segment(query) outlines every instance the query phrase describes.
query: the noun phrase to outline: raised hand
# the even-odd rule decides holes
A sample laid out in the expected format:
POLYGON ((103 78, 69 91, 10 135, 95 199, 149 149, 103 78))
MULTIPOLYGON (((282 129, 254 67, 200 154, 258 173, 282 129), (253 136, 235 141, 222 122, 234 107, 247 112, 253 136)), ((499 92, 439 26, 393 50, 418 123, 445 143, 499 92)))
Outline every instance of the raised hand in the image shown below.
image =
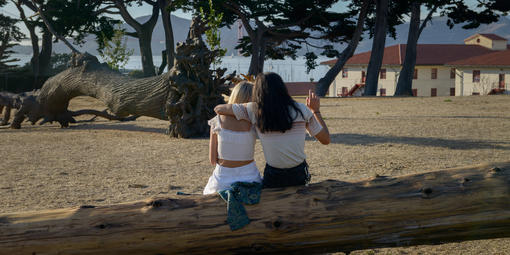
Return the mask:
POLYGON ((310 88, 308 97, 306 99, 306 104, 309 109, 313 112, 319 112, 320 110, 320 99, 310 88))

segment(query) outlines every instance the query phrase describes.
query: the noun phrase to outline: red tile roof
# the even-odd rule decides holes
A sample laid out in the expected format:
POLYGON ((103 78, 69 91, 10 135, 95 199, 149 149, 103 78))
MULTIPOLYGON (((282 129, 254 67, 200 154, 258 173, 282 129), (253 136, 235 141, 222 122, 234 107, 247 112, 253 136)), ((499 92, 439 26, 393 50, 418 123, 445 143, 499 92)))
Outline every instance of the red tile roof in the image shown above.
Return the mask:
POLYGON ((308 95, 309 91, 309 89, 313 89, 311 90, 315 91, 316 82, 289 82, 285 83, 289 93, 292 96, 297 96, 308 95))
MULTIPOLYGON (((499 54, 510 52, 510 45, 508 46, 509 50, 494 52, 494 51, 479 45, 451 44, 417 44, 417 54, 416 65, 442 65, 449 64, 466 59, 476 58, 476 57, 494 53, 499 54)), ((406 44, 399 44, 391 46, 385 48, 382 65, 402 65, 405 57, 406 44)), ((354 55, 347 61, 346 65, 367 65, 369 62, 371 51, 354 55)), ((337 59, 327 61, 320 63, 324 65, 335 65, 337 59)), ((487 65, 491 65, 492 62, 488 62, 487 65)))
POLYGON ((510 45, 507 50, 499 51, 494 51, 488 54, 481 55, 450 62, 446 64, 451 65, 459 66, 457 65, 474 66, 510 66, 510 45))

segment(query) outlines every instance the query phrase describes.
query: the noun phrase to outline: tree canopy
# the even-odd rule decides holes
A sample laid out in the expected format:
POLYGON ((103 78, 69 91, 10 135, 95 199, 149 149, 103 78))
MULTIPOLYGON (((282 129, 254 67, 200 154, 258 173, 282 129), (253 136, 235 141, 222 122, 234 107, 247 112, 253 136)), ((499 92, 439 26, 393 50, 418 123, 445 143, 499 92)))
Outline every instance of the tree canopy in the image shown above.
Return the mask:
MULTIPOLYGON (((19 21, 4 15, 0 14, 0 70, 6 69, 12 66, 8 64, 19 60, 11 58, 10 54, 14 53, 10 48, 16 45, 25 37, 16 24, 19 21)), ((4 6, 7 2, 4 0, 0 0, 0 7, 4 6)))
MULTIPOLYGON (((329 9, 339 0, 219 0, 214 2, 214 8, 223 13, 223 25, 231 26, 240 19, 247 34, 240 41, 237 47, 244 56, 251 56, 249 74, 256 74, 262 71, 265 58, 282 59, 286 57, 296 58, 298 50, 304 47, 322 48, 329 53, 334 50, 333 43, 344 42, 348 41, 354 30, 355 23, 351 18, 355 12, 349 11, 342 13, 334 12, 329 9), (329 42, 324 45, 324 41, 329 42)), ((205 1, 196 1, 195 5, 205 6, 205 1)))

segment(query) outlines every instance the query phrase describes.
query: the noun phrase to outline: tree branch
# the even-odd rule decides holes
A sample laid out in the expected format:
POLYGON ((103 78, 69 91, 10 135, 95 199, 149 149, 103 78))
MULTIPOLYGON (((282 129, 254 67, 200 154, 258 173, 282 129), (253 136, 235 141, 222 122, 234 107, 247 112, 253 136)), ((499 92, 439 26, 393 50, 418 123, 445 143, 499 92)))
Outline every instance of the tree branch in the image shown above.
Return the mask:
POLYGON ((103 8, 99 9, 94 12, 95 15, 98 15, 103 13, 114 14, 120 14, 120 12, 114 12, 110 10, 113 8, 117 9, 115 5, 108 5, 103 8))
POLYGON ((301 24, 311 18, 314 15, 310 15, 306 17, 305 17, 302 19, 293 23, 282 25, 272 27, 272 29, 280 29, 287 28, 301 24))
POLYGON ((255 36, 255 34, 254 30, 251 26, 249 22, 248 18, 246 14, 242 12, 242 8, 237 4, 231 1, 228 1, 224 3, 223 6, 238 15, 241 20, 243 24, 245 29, 249 35, 250 37, 255 36))
POLYGON ((126 35, 136 38, 139 38, 138 34, 135 32, 125 32, 126 35))
MULTIPOLYGON (((39 6, 34 2, 34 6, 36 7, 39 14, 39 15, 43 21, 49 31, 57 38, 63 42, 75 53, 81 54, 82 53, 75 48, 74 48, 70 42, 66 39, 55 31, 52 26, 46 18, 39 6)), ((30 0, 33 1, 35 0, 30 0)))
POLYGON ((152 13, 150 19, 141 26, 146 27, 148 27, 147 26, 152 28, 156 25, 158 17, 159 17, 159 7, 156 3, 155 5, 153 5, 152 13))
POLYGON ((435 5, 429 12, 427 16, 421 25, 419 29, 418 35, 422 35, 421 34, 423 30, 426 26, 426 25, 431 18, 433 14, 437 10, 438 6, 439 5, 435 5))
POLYGON ((128 24, 136 30, 137 32, 142 30, 142 25, 138 22, 131 16, 127 10, 126 6, 124 5, 124 1, 118 0, 113 0, 115 5, 120 12, 120 14, 122 17, 126 22, 128 24))

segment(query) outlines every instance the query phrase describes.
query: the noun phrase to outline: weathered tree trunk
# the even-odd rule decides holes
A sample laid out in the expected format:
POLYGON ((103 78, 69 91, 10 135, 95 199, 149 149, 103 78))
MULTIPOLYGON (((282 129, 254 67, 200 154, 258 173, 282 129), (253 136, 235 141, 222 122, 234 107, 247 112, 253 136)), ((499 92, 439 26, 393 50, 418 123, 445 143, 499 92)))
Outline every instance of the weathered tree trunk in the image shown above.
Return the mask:
POLYGON ((326 94, 330 86, 337 76, 339 72, 343 69, 343 67, 348 60, 354 53, 359 43, 360 38, 363 31, 364 22, 368 12, 368 8, 372 0, 365 0, 360 11, 357 22, 357 25, 351 40, 346 48, 342 52, 337 61, 328 71, 318 82, 316 86, 316 94, 319 96, 324 97, 326 94))
POLYGON ((0 125, 1 126, 7 125, 10 119, 11 111, 15 106, 17 98, 17 95, 13 93, 7 92, 0 92, 0 114, 1 116, 4 109, 5 107, 5 111, 1 120, 0 125))
POLYGON ((38 40, 39 40, 37 35, 35 32, 35 26, 29 25, 27 25, 27 29, 29 30, 32 46, 33 54, 30 62, 32 67, 32 71, 34 76, 34 80, 33 87, 34 87, 38 84, 39 76, 39 49, 38 40))
POLYGON ((155 67, 153 62, 153 58, 151 45, 152 31, 150 33, 146 32, 143 32, 139 33, 138 39, 140 50, 140 54, 142 63, 142 67, 144 74, 145 77, 155 76, 156 74, 155 67))
POLYGON ((417 48, 418 40, 423 30, 437 8, 436 6, 430 10, 428 15, 420 26, 421 10, 421 4, 417 2, 413 2, 411 5, 411 17, 407 43, 406 48, 406 53, 402 69, 400 72, 398 80, 396 89, 395 96, 413 96, 412 89, 412 84, 416 62, 417 52, 417 48))
POLYGON ((213 107, 224 102, 223 95, 229 93, 228 87, 223 84, 233 76, 222 77, 227 69, 210 70, 210 65, 216 53, 208 50, 201 38, 197 28, 197 33, 189 33, 194 35, 187 39, 186 43, 177 45, 177 54, 179 58, 174 67, 168 72, 162 75, 140 79, 130 78, 110 69, 107 65, 99 63, 96 57, 89 54, 75 54, 71 67, 47 80, 37 97, 33 96, 22 99, 21 107, 16 113, 11 128, 20 128, 23 121, 27 117, 33 124, 43 118, 43 122, 58 121, 64 128, 75 121, 76 112, 72 112, 67 109, 71 99, 78 96, 91 96, 103 102, 116 117, 123 119, 129 115, 138 116, 147 116, 171 121, 168 132, 171 136, 184 138, 208 135, 208 128, 207 121, 214 116, 213 107))
POLYGON ((258 74, 263 72, 264 63, 265 57, 265 53, 266 41, 264 37, 264 30, 261 28, 257 28, 255 31, 254 35, 252 35, 256 38, 252 38, 252 49, 249 69, 248 74, 248 75, 252 75, 256 76, 258 74))
POLYGON ((365 96, 375 96, 377 93, 379 74, 384 54, 385 43, 387 28, 388 0, 376 0, 376 21, 371 54, 369 64, 367 68, 367 72, 366 83, 364 93, 365 96))
POLYGON ((261 253, 321 253, 337 251, 347 252, 360 249, 452 242, 510 236, 510 162, 506 163, 466 167, 399 177, 377 177, 365 181, 350 183, 331 180, 305 186, 264 190, 259 204, 245 207, 251 223, 240 230, 231 231, 226 221, 226 204, 217 195, 156 198, 143 201, 96 207, 87 204, 77 208, 18 213, 0 214, 0 250, 8 254, 200 254, 208 253, 231 254, 256 252, 261 253))
POLYGON ((411 17, 406 48, 406 53, 402 69, 400 72, 398 80, 396 89, 395 96, 412 96, 412 81, 416 62, 417 48, 417 42, 419 37, 420 15, 420 10, 421 4, 417 2, 413 2, 411 5, 411 17))
POLYGON ((39 74, 44 77, 45 77, 49 76, 49 72, 51 69, 51 64, 52 44, 52 40, 53 36, 51 32, 46 29, 44 29, 44 31, 42 35, 42 40, 41 51, 39 55, 39 74))
POLYGON ((159 15, 159 8, 157 4, 153 4, 152 14, 148 21, 143 24, 141 24, 137 21, 130 15, 124 2, 119 0, 113 0, 115 5, 119 10, 120 14, 126 23, 130 25, 136 31, 133 33, 125 33, 128 35, 133 37, 138 38, 143 72, 145 77, 156 76, 156 71, 154 65, 151 45, 152 35, 154 28, 157 22, 157 19, 159 15))
POLYGON ((163 27, 165 32, 165 42, 166 52, 165 56, 166 58, 166 62, 168 66, 169 71, 174 65, 175 54, 174 45, 174 38, 172 25, 171 20, 171 14, 169 10, 172 0, 158 0, 158 4, 161 12, 162 18, 163 27))

